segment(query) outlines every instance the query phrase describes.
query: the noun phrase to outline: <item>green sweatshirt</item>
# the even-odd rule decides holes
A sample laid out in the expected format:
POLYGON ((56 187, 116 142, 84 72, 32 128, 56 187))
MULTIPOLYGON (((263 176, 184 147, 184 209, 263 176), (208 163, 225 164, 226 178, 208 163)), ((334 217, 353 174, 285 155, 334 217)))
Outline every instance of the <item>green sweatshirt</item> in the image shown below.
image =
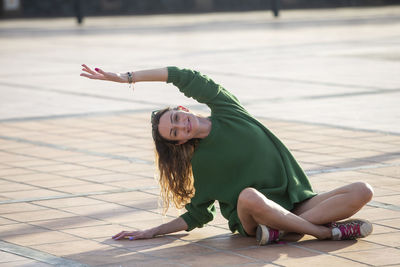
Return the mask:
POLYGON ((190 203, 185 206, 187 212, 181 216, 188 225, 187 231, 200 227, 212 220, 215 215, 215 200, 219 202, 222 215, 229 221, 229 227, 232 232, 239 231, 242 235, 246 235, 237 214, 237 202, 240 192, 247 187, 255 188, 268 198, 288 210, 292 209, 295 203, 300 202, 315 195, 307 178, 303 171, 286 147, 264 126, 247 112, 234 95, 207 77, 195 71, 173 67, 168 67, 168 83, 172 83, 187 96, 207 105, 211 110, 211 117, 212 126, 210 134, 199 142, 191 161, 194 178, 195 193, 190 203))

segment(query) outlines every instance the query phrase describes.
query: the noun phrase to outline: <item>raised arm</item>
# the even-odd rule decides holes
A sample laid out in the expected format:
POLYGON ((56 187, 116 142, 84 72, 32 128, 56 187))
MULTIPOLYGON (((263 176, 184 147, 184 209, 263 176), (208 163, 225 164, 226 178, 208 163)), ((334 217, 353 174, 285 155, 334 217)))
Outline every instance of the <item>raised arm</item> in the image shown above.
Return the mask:
MULTIPOLYGON (((122 73, 106 72, 101 69, 97 68, 93 70, 86 65, 83 63, 82 68, 83 73, 79 75, 90 79, 103 80, 116 82, 121 83, 128 83, 128 72, 122 73)), ((166 82, 168 78, 168 72, 167 68, 160 68, 158 69, 154 69, 137 71, 131 72, 132 74, 133 82, 155 81, 166 82)))
POLYGON ((113 239, 118 240, 126 238, 128 238, 131 240, 143 239, 147 239, 155 237, 155 236, 167 234, 185 230, 189 229, 188 228, 188 226, 186 222, 180 217, 177 218, 169 222, 153 228, 141 231, 134 231, 130 232, 126 231, 123 231, 117 234, 112 237, 113 239))

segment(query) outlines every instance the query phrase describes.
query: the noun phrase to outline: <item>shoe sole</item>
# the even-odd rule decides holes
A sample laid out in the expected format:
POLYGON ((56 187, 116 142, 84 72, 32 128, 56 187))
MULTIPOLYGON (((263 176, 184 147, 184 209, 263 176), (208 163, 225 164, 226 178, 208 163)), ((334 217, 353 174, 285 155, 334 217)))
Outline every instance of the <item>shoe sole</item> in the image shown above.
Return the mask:
POLYGON ((258 244, 260 246, 268 244, 268 240, 269 236, 267 235, 268 231, 267 227, 264 225, 259 225, 257 226, 256 235, 256 240, 258 244))

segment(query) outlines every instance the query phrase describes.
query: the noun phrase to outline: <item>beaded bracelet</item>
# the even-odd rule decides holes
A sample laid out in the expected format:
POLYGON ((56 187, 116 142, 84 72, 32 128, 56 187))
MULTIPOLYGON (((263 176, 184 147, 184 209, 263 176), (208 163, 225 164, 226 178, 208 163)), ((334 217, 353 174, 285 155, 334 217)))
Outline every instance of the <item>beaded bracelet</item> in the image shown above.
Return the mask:
POLYGON ((134 91, 134 86, 133 88, 132 84, 136 83, 135 82, 133 78, 133 73, 131 72, 127 72, 128 78, 129 88, 131 88, 131 85, 133 89, 134 91))

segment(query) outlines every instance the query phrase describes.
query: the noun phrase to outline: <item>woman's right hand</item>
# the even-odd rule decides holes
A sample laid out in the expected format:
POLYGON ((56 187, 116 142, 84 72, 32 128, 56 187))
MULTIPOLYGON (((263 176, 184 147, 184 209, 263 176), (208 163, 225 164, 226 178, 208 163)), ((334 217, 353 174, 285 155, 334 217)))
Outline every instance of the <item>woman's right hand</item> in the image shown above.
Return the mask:
POLYGON ((104 80, 122 83, 128 83, 128 77, 127 73, 121 73, 105 72, 99 68, 95 68, 95 70, 93 70, 86 65, 82 63, 82 70, 85 73, 81 73, 80 76, 86 77, 90 79, 100 80, 104 80))
POLYGON ((118 240, 124 239, 126 238, 131 240, 144 239, 149 239, 154 237, 155 235, 153 229, 147 229, 149 230, 138 231, 134 231, 130 232, 128 231, 123 231, 117 234, 112 237, 113 239, 118 240))

